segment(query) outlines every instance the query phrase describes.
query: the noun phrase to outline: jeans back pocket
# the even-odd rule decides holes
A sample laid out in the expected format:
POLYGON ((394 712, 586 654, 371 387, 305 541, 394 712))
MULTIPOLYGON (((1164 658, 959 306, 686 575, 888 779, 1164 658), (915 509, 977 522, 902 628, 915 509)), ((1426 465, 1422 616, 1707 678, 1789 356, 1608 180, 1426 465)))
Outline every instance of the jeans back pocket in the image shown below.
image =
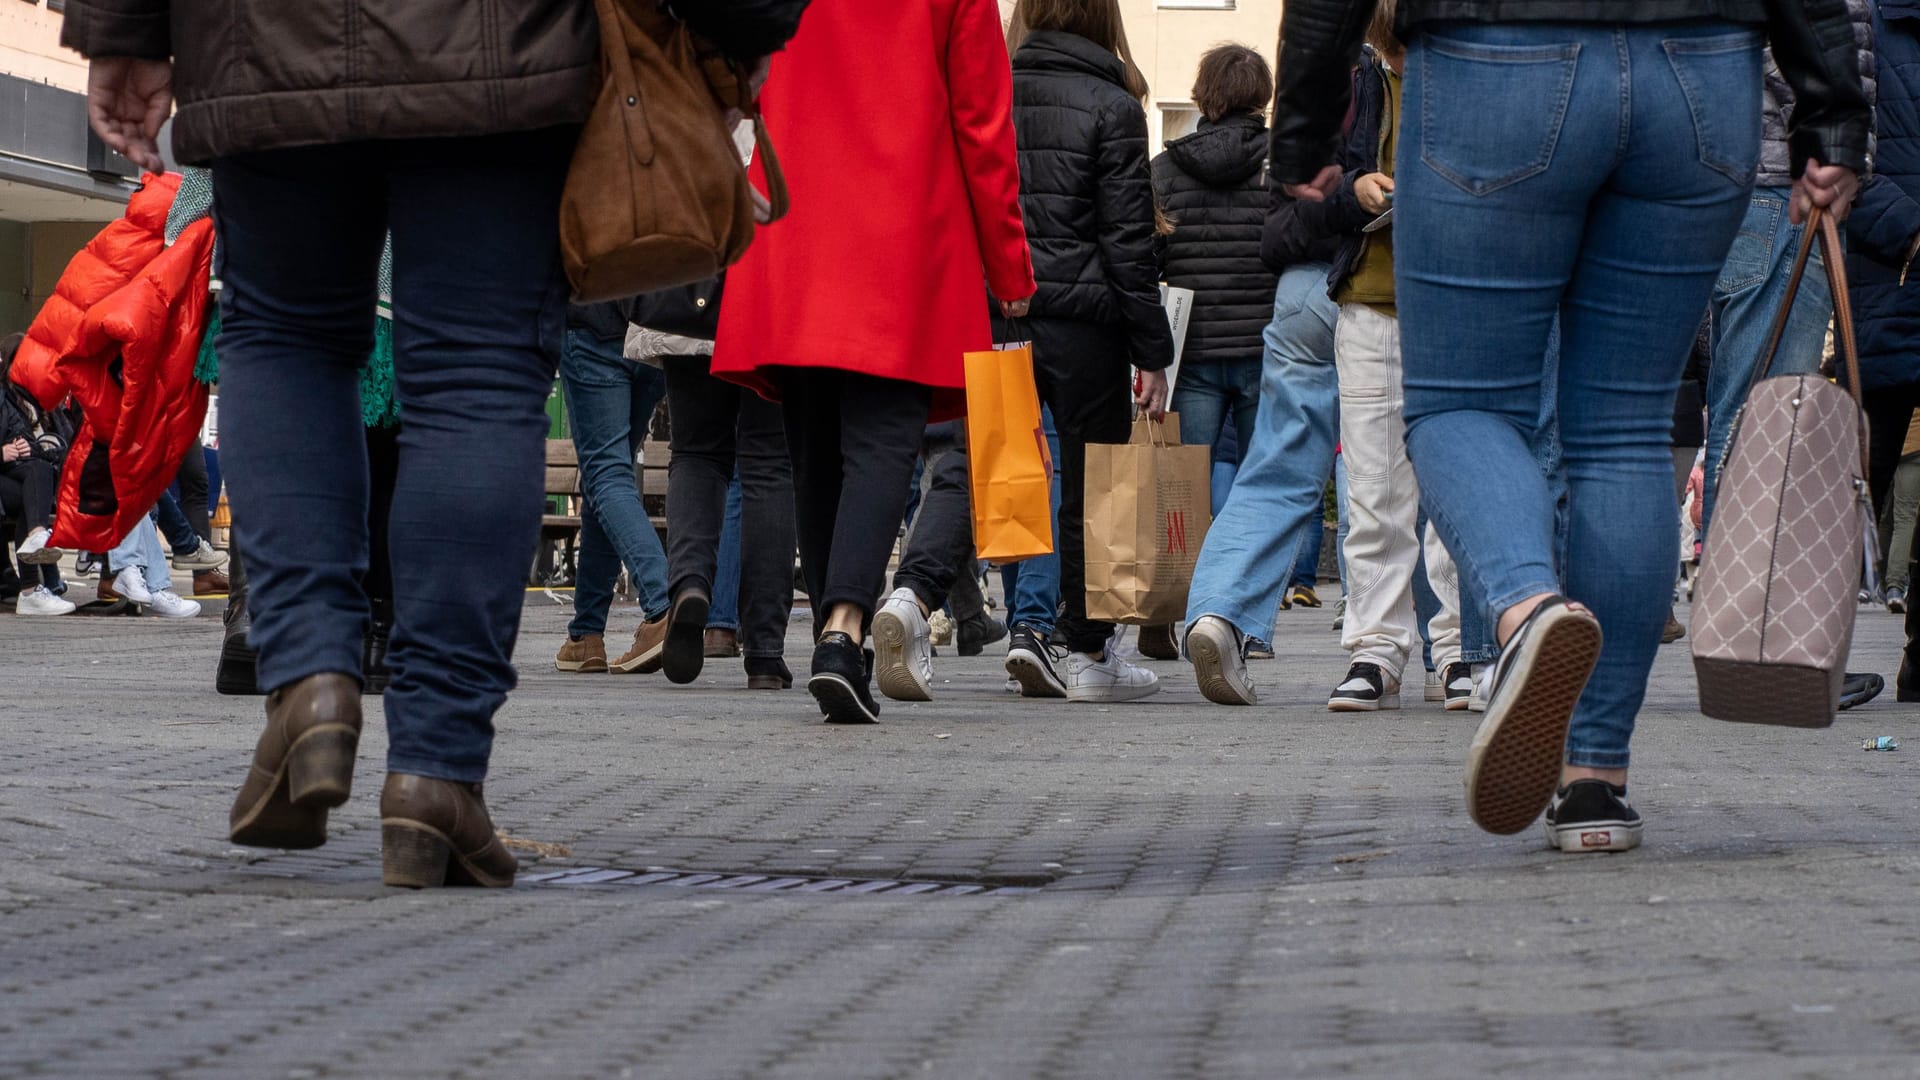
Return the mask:
POLYGON ((1745 30, 1706 37, 1680 37, 1661 43, 1691 115, 1700 163, 1744 187, 1752 182, 1759 158, 1762 98, 1761 39, 1756 32, 1745 30))
POLYGON ((1427 34, 1421 56, 1421 154, 1423 163, 1468 194, 1482 196, 1545 172, 1550 166, 1563 125, 1577 70, 1580 47, 1577 43, 1517 46, 1470 43, 1427 34))

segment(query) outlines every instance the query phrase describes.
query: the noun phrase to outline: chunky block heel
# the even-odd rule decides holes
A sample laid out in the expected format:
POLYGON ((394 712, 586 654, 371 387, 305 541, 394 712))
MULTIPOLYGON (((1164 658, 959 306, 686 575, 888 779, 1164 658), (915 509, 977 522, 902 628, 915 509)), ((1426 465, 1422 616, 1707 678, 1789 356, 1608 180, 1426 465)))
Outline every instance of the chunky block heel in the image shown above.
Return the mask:
POLYGON ((388 886, 410 888, 437 888, 447 883, 449 866, 452 856, 452 845, 439 833, 419 824, 382 821, 383 882, 388 886))
POLYGON ((304 734, 294 743, 287 756, 289 799, 297 807, 330 809, 344 804, 350 798, 352 774, 357 754, 358 731, 345 726, 312 729, 304 734))

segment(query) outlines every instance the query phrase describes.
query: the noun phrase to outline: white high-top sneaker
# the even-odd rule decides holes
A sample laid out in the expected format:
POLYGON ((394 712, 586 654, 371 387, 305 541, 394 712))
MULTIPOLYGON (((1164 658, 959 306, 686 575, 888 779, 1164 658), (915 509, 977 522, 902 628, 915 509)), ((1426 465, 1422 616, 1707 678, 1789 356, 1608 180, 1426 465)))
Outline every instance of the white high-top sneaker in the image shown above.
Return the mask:
POLYGON ((922 613, 915 592, 903 586, 892 593, 873 617, 871 631, 874 648, 874 676, 883 694, 891 699, 905 701, 931 701, 932 650, 929 621, 922 613))

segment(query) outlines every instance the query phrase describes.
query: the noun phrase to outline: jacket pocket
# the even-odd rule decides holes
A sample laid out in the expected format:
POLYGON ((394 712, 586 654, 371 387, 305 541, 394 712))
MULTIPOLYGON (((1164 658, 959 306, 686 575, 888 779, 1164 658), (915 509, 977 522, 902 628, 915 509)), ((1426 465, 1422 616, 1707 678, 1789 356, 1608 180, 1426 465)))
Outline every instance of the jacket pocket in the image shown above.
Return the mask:
POLYGON ((1759 159, 1762 76, 1760 35, 1750 30, 1707 37, 1681 37, 1661 43, 1688 107, 1696 135, 1699 162, 1745 188, 1752 182, 1759 159))
POLYGON ((1578 65, 1580 45, 1503 46, 1469 43, 1427 34, 1421 60, 1421 157, 1427 166, 1470 195, 1482 196, 1540 174, 1549 167, 1562 129, 1578 65), (1525 108, 1490 108, 1493 103, 1536 102, 1525 108))

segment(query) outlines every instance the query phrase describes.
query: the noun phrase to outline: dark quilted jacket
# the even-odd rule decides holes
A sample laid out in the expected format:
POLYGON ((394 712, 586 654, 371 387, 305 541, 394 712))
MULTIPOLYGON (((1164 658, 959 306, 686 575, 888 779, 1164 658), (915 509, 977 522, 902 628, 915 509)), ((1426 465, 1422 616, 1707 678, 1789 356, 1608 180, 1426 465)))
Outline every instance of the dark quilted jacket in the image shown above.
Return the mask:
POLYGON ((1146 153, 1147 131, 1143 107, 1122 86, 1124 68, 1116 55, 1075 34, 1037 30, 1024 41, 1013 58, 1014 120, 1018 149, 1022 209, 1037 282, 1032 317, 1122 325, 1129 343, 1127 359, 1143 370, 1162 370, 1172 363, 1171 331, 1159 297, 1154 241, 1153 196, 1146 153))
MULTIPOLYGON (((575 123, 585 119, 598 86, 599 47, 594 5, 588 0, 255 0, 68 0, 61 42, 89 57, 127 56, 174 60, 174 151, 188 165, 262 149, 364 140, 485 135, 575 123)), ((722 48, 742 54, 768 52, 792 36, 806 0, 702 0, 686 6, 689 21, 722 48)))
POLYGON ((1900 282, 1916 238, 1920 236, 1920 0, 1880 0, 1874 26, 1878 61, 1877 150, 1874 170, 1845 226, 1849 240, 1847 263, 1864 389, 1920 382, 1920 274, 1909 274, 1904 288, 1900 282))
POLYGON ((1155 195, 1175 230, 1162 241, 1162 273, 1167 284, 1194 289, 1195 297, 1182 362, 1260 359, 1264 326, 1271 320, 1276 277, 1261 261, 1260 248, 1268 201, 1264 175, 1268 138, 1262 118, 1244 113, 1201 123, 1198 131, 1173 142, 1150 165, 1155 195))
MULTIPOLYGON (((1756 187, 1789 187, 1793 181, 1792 159, 1788 138, 1794 107, 1793 92, 1769 49, 1766 54, 1765 69, 1762 153, 1756 176, 1756 187)), ((1846 0, 1857 53, 1863 89, 1870 104, 1876 99, 1876 65, 1873 43, 1873 0, 1846 0)), ((1870 136, 1868 157, 1872 158, 1872 144, 1870 136)))

